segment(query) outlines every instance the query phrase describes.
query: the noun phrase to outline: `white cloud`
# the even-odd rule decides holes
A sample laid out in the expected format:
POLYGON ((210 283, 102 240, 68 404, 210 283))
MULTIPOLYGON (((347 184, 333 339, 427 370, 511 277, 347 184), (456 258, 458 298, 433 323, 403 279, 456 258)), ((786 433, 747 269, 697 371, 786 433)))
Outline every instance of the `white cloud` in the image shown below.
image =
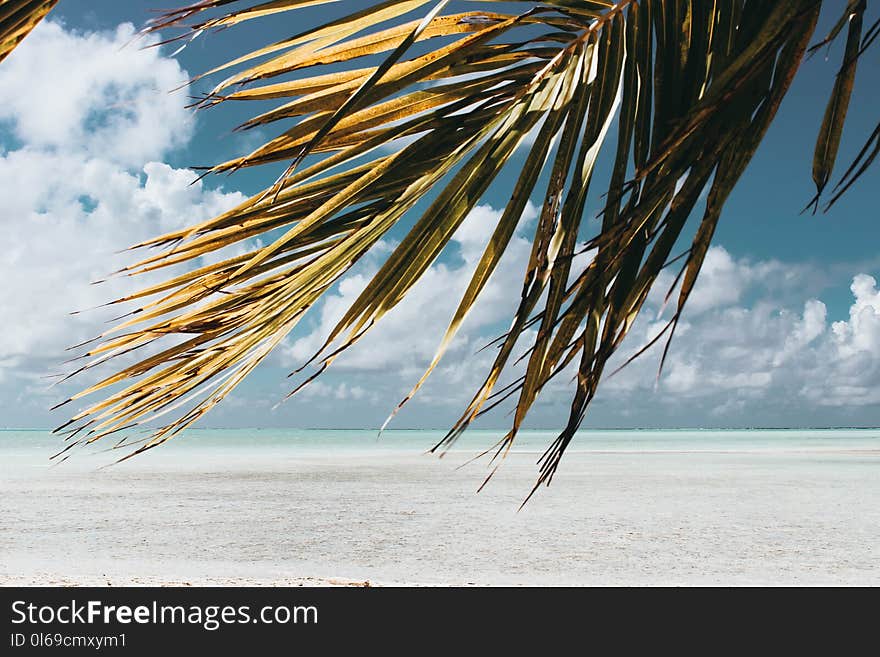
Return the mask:
MULTIPOLYGON (((49 21, 40 26, 0 68, 0 127, 13 137, 0 154, 0 235, 5 245, 0 254, 0 315, 6 323, 0 343, 0 379, 5 389, 35 390, 48 365, 57 366, 63 348, 93 335, 105 312, 71 318, 67 312, 95 306, 132 290, 129 279, 112 279, 99 287, 88 283, 131 261, 131 254, 115 254, 133 242, 213 215, 242 199, 240 194, 206 190, 189 170, 174 169, 160 160, 190 137, 193 125, 182 94, 166 94, 188 76, 157 49, 123 48, 134 32, 127 24, 112 33, 75 33, 49 21)), ((678 408, 683 423, 702 410, 725 422, 750 416, 756 406, 850 409, 880 404, 880 297, 875 278, 861 273, 852 278, 852 302, 847 319, 832 322, 825 304, 801 291, 812 270, 802 265, 737 258, 721 247, 711 248, 660 381, 655 383, 658 348, 603 384, 597 403, 610 399, 621 416, 630 409, 678 408)), ((434 264, 406 299, 359 344, 335 362, 331 375, 307 390, 304 399, 327 398, 346 402, 346 407, 382 406, 389 411, 429 362, 501 213, 482 205, 469 216, 455 236, 452 256, 434 264)), ((536 209, 530 207, 497 271, 452 348, 415 404, 460 408, 484 376, 494 352, 477 350, 505 329, 520 292, 536 209)), ((312 355, 394 245, 385 242, 323 301, 309 325, 279 351, 283 364, 293 367, 312 355)), ((620 361, 659 331, 658 310, 673 273, 667 271, 620 354, 620 361)), ((540 420, 546 426, 559 426, 570 394, 568 378, 563 375, 547 389, 541 403, 552 410, 540 420)), ((259 400, 247 400, 246 386, 234 398, 242 406, 263 408, 259 400)))
MULTIPOLYGON (((439 262, 430 267, 404 300, 378 323, 376 329, 367 334, 358 345, 341 356, 333 367, 340 370, 383 371, 391 367, 402 368, 413 384, 420 374, 415 372, 429 363, 454 312, 500 216, 500 212, 487 206, 478 206, 469 215, 451 240, 459 249, 461 263, 439 262)), ((482 299, 475 305, 462 328, 461 337, 453 347, 453 351, 476 351, 474 331, 494 324, 512 313, 511 290, 520 290, 531 241, 523 234, 536 216, 536 209, 529 205, 506 254, 484 290, 482 299)), ((282 359, 286 366, 296 366, 310 358, 321 346, 330 332, 362 291, 378 266, 377 260, 387 255, 392 246, 384 242, 372 253, 360 272, 351 275, 343 280, 336 291, 327 296, 319 312, 317 326, 307 335, 291 341, 282 351, 282 359)))
POLYGON ((102 320, 119 313, 117 309, 71 317, 69 312, 94 307, 132 291, 148 281, 114 278, 99 287, 89 284, 133 261, 133 253, 118 253, 133 243, 221 212, 244 198, 239 194, 205 189, 192 171, 176 169, 156 160, 190 137, 192 121, 184 96, 165 93, 188 77, 175 60, 162 57, 157 49, 140 49, 138 44, 126 47, 134 33, 131 25, 122 25, 113 33, 76 33, 50 21, 44 22, 0 68, 0 118, 13 133, 12 150, 0 153, 0 191, 5 203, 0 215, 0 235, 5 247, 0 253, 0 314, 6 323, 0 345, 0 372, 21 379, 58 367, 65 347, 91 337, 103 327, 102 320))
POLYGON ((0 288, 0 316, 10 318, 0 342, 0 359, 38 354, 56 358, 65 347, 92 336, 109 313, 92 312, 71 318, 68 313, 95 307, 125 294, 146 282, 116 277, 99 286, 89 284, 132 262, 133 254, 118 252, 136 242, 214 214, 240 199, 239 195, 206 190, 193 182, 195 174, 160 163, 147 163, 140 174, 128 172, 109 162, 80 155, 62 155, 24 149, 0 157, 0 195, 12 200, 13 209, 0 224, 0 237, 7 246, 0 254, 0 277, 7 283, 0 288), (79 171, 78 177, 67 177, 65 171, 79 171))
POLYGON ((185 108, 185 96, 180 92, 173 94, 168 92, 184 84, 188 77, 175 60, 162 56, 158 48, 147 48, 156 38, 136 40, 134 27, 128 23, 120 25, 113 33, 81 33, 69 30, 50 20, 42 23, 4 63, 0 78, 0 121, 11 121, 17 138, 32 148, 72 150, 124 165, 139 167, 146 161, 161 157, 171 148, 186 143, 193 129, 192 115, 185 108))
MULTIPOLYGON (((750 401, 760 400, 764 403, 857 407, 880 402, 880 301, 875 279, 865 274, 855 275, 851 288, 854 298, 847 321, 838 321, 828 326, 826 305, 818 299, 807 299, 801 311, 793 311, 772 298, 774 292, 799 280, 805 267, 774 262, 754 262, 733 258, 722 247, 712 247, 705 260, 710 267, 698 281, 692 298, 698 301, 695 309, 688 305, 655 394, 672 404, 675 397, 715 406, 716 414, 742 413, 750 401), (755 297, 746 304, 744 296, 755 297)), ((650 356, 629 366, 605 385, 616 393, 650 394, 658 361, 650 356)), ((648 341, 662 323, 639 319, 622 353, 626 354, 648 341)))
POLYGON ((877 282, 873 277, 865 274, 860 274, 854 278, 851 287, 856 302, 850 308, 850 321, 835 322, 832 327, 835 339, 835 343, 841 355, 846 357, 861 355, 865 357, 876 356, 880 353, 880 293, 877 289, 877 282))
MULTIPOLYGON (((714 246, 707 253, 700 273, 699 282, 695 287, 687 303, 687 317, 693 317, 704 312, 737 304, 750 289, 759 287, 765 295, 802 289, 805 278, 809 272, 807 267, 774 260, 755 262, 745 258, 736 259, 722 246, 714 246)), ((666 293, 674 278, 674 272, 666 271, 659 277, 652 298, 659 306, 659 301, 666 293)))
POLYGON ((825 369, 821 375, 808 378, 804 387, 805 394, 819 404, 834 406, 864 406, 880 404, 880 292, 877 288, 877 282, 871 275, 859 274, 853 280, 851 288, 855 301, 850 308, 848 321, 834 322, 823 354, 832 367, 825 369))
POLYGON ((827 312, 825 304, 812 298, 806 302, 802 318, 794 326, 790 334, 786 336, 782 349, 777 354, 774 359, 773 364, 778 367, 796 355, 818 338, 825 332, 827 312))
MULTIPOLYGON (((656 379, 660 346, 603 383, 596 403, 607 402, 622 411, 633 404, 641 408, 680 408, 683 399, 687 408, 677 413, 685 425, 689 416, 714 417, 718 423, 747 421, 755 404, 795 408, 825 407, 852 408, 880 402, 880 301, 875 279, 860 273, 851 284, 854 297, 849 320, 828 324, 826 304, 817 299, 807 299, 798 311, 790 307, 808 268, 802 265, 735 258, 722 247, 713 247, 706 256, 706 267, 680 325, 660 380, 656 379)), ((440 262, 431 268, 413 294, 333 367, 361 386, 368 385, 390 407, 394 397, 411 386, 429 359, 499 213, 487 207, 478 208, 455 237, 464 259, 460 267, 440 262)), ((424 406, 465 404, 487 371, 493 352, 475 352, 498 334, 509 318, 511 291, 518 291, 528 244, 526 232, 518 238, 474 319, 463 327, 457 344, 414 403, 424 406)), ((287 347, 284 364, 291 365, 311 356, 326 334, 367 282, 368 270, 344 284, 325 302, 316 330, 287 347)), ((654 294, 608 372, 657 334, 665 322, 655 319, 663 295, 654 294)), ((544 391, 541 403, 557 409, 551 413, 558 423, 571 394, 570 377, 563 373, 544 391)))

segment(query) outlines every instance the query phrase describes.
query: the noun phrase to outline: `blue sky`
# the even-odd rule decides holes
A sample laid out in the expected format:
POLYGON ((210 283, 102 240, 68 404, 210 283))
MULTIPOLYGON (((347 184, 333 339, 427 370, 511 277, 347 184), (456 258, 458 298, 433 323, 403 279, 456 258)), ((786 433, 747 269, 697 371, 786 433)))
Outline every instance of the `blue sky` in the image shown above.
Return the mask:
MULTIPOLYGON (((231 133, 233 126, 257 111, 246 103, 192 115, 184 109, 187 95, 164 93, 198 71, 300 30, 303 24, 352 8, 350 2, 305 10, 294 20, 287 14, 200 39, 172 58, 173 48, 139 50, 126 23, 142 26, 153 0, 62 0, 50 19, 0 68, 0 93, 18 100, 0 110, 0 189, 17 197, 0 217, 0 227, 15 245, 0 263, 7 289, 0 293, 0 310, 17 324, 0 351, 0 426, 49 426, 65 419, 45 411, 71 388, 47 388, 43 375, 59 370, 63 347, 95 333, 103 317, 95 313, 69 318, 64 312, 100 303, 115 291, 87 285, 125 260, 110 254, 132 242, 215 213, 263 187, 276 176, 271 169, 254 169, 194 186, 188 167, 213 163, 241 154, 272 133, 231 133), (46 106, 48 96, 61 93, 57 106, 46 106)), ((799 426, 880 425, 880 300, 874 280, 880 279, 880 231, 873 197, 878 174, 874 170, 826 216, 799 213, 813 193, 810 170, 814 140, 840 55, 835 49, 817 54, 804 65, 763 145, 726 206, 700 289, 673 348, 664 377, 655 383, 656 353, 607 382, 587 420, 587 426, 799 426)), ((448 292, 464 281, 487 226, 505 201, 509 176, 493 186, 480 209, 416 291, 415 298, 307 395, 272 410, 290 385, 284 376, 308 355, 345 301, 350 301, 382 253, 368 261, 301 326, 276 355, 204 423, 210 426, 378 426, 427 363, 451 312, 448 292)), ((516 248, 527 248, 526 220, 508 266, 496 277, 494 292, 421 396, 400 415, 398 427, 444 427, 454 420, 482 375, 485 360, 472 354, 503 328, 509 309, 503 293, 517 285, 516 248)), ((876 124, 880 75, 874 50, 860 69, 840 161, 849 161, 876 124)), ((534 410, 531 426, 557 427, 565 420, 569 393, 561 381, 534 410)), ((648 316, 628 342, 631 351, 651 332, 648 316)), ((818 31, 823 34, 835 17, 826 11, 818 31)), ((487 426, 504 426, 504 413, 488 418, 487 426)))

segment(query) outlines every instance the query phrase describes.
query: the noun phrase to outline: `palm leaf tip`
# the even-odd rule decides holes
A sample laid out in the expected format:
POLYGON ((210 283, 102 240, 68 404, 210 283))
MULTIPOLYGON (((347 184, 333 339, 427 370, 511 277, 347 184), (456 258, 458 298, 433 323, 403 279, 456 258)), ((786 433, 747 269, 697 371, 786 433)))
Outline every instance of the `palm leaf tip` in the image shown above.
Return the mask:
POLYGON ((4 60, 56 5, 59 0, 0 0, 0 63, 4 60))
MULTIPOLYGON (((512 320, 483 383, 438 449, 445 449, 479 416, 504 403, 513 403, 512 428, 498 446, 498 455, 509 450, 535 401, 558 376, 574 376, 569 418, 543 458, 537 484, 550 483, 609 366, 663 270, 676 267, 675 285, 666 294, 674 310, 665 335, 670 340, 696 282, 726 200, 757 149, 810 45, 821 5, 816 0, 770 3, 633 0, 617 2, 531 2, 518 14, 496 13, 493 2, 477 3, 466 13, 429 0, 384 0, 239 57, 213 70, 227 75, 206 96, 205 107, 236 100, 276 102, 244 125, 277 130, 275 136, 246 155, 214 166, 216 172, 281 162, 289 165, 281 178, 231 211, 144 244, 164 249, 129 268, 131 276, 219 256, 127 299, 143 304, 88 352, 87 370, 126 354, 150 352, 77 396, 104 391, 107 397, 79 413, 72 422, 91 440, 169 417, 139 449, 157 446, 206 414, 266 358, 328 290, 424 200, 427 205, 309 362, 318 368, 309 383, 397 306, 446 248, 464 220, 505 171, 514 173, 508 198, 427 371, 401 405, 411 398, 441 359, 495 272, 531 199, 542 198, 512 320), (591 191, 599 158, 606 157, 612 170, 606 187, 591 191), (604 199, 598 230, 584 218, 590 196, 604 199), (587 249, 595 255, 583 266, 575 256, 587 249), (233 245, 244 251, 232 258, 218 255, 233 245), (604 146, 609 133, 615 135, 613 152, 604 146), (673 253, 682 241, 689 245, 682 255, 673 253)), ((156 28, 183 28, 183 36, 271 15, 277 20, 323 1, 206 0, 159 18, 156 28)), ((823 124, 825 168, 836 136, 823 124)))

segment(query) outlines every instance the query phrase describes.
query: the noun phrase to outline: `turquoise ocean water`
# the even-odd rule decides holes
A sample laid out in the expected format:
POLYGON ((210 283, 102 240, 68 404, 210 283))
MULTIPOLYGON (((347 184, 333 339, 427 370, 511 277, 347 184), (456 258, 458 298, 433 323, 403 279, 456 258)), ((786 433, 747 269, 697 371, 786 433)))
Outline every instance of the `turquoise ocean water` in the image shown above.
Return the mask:
MULTIPOLYGON (((445 432, 437 430, 389 430, 380 436, 373 430, 279 429, 194 429, 180 435, 141 458, 191 457, 208 458, 212 456, 227 457, 231 453, 258 453, 263 459, 275 453, 286 455, 356 454, 365 455, 392 452, 425 452, 443 438, 445 432)), ((579 432, 569 449, 573 452, 742 452, 765 451, 772 452, 880 450, 880 429, 701 430, 586 430, 579 432)), ((60 438, 42 430, 8 430, 0 430, 0 453, 6 462, 17 461, 40 462, 66 445, 60 438)), ((466 433, 452 448, 452 452, 476 452, 490 447, 505 434, 499 430, 474 430, 466 433)), ((512 449, 517 452, 540 453, 550 444, 557 434, 551 431, 528 430, 520 433, 512 449)), ((126 453, 125 448, 111 454, 105 451, 119 439, 108 438, 92 446, 71 450, 75 455, 84 453, 107 461, 126 453)))

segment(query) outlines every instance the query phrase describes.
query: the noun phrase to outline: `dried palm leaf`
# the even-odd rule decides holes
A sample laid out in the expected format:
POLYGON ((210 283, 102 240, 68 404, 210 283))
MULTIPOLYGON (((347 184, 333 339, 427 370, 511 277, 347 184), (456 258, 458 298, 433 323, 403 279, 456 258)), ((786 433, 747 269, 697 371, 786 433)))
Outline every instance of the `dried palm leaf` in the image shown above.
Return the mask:
MULTIPOLYGON (((289 163, 284 175, 259 194, 217 217, 138 245, 162 249, 123 272, 130 276, 192 261, 236 244, 248 251, 184 273, 118 302, 152 298, 87 351, 85 370, 123 354, 149 349, 151 354, 73 397, 107 390, 107 397, 76 414, 62 430, 87 442, 170 415, 134 453, 160 445, 209 411, 279 344, 310 308, 423 199, 431 201, 340 321, 312 362, 318 370, 293 392, 298 391, 359 340, 408 294, 503 170, 516 168, 516 183, 433 360, 413 394, 438 363, 498 265, 529 199, 543 198, 517 308, 486 379, 438 449, 446 448, 481 414, 507 399, 516 398, 511 430, 497 446, 499 454, 511 446, 533 402, 552 379, 568 369, 576 371, 569 419, 542 459, 538 484, 549 482, 584 416, 610 359, 631 328, 660 272, 676 265, 675 311, 662 335, 670 340, 695 284, 725 202, 761 142, 811 43, 821 4, 818 0, 762 3, 733 0, 524 1, 522 13, 498 13, 496 2, 468 3, 474 10, 446 13, 447 1, 383 0, 240 57, 211 71, 234 69, 199 104, 272 99, 279 105, 249 120, 244 127, 284 125, 274 137, 251 153, 214 166, 216 173, 275 162, 289 163), (584 215, 593 172, 609 133, 617 133, 599 231, 588 235, 584 215), (503 373, 511 370, 516 347, 536 329, 525 358, 525 372, 510 385, 498 387, 503 373), (596 254, 586 266, 575 270, 575 255, 589 248, 596 254), (513 156, 530 135, 524 162, 515 165, 513 156), (683 256, 672 253, 682 241, 689 244, 683 256)), ((818 139, 814 176, 820 193, 831 176, 857 59, 873 32, 861 36, 865 2, 852 2, 840 26, 848 26, 846 53, 818 139)), ((272 14, 276 19, 323 0, 205 0, 159 18, 154 29, 183 28, 185 37, 272 14)), ((841 183, 846 188, 878 152, 869 144, 841 183)))
POLYGON ((0 0, 0 62, 4 59, 36 26, 50 11, 57 4, 58 0, 0 0))

